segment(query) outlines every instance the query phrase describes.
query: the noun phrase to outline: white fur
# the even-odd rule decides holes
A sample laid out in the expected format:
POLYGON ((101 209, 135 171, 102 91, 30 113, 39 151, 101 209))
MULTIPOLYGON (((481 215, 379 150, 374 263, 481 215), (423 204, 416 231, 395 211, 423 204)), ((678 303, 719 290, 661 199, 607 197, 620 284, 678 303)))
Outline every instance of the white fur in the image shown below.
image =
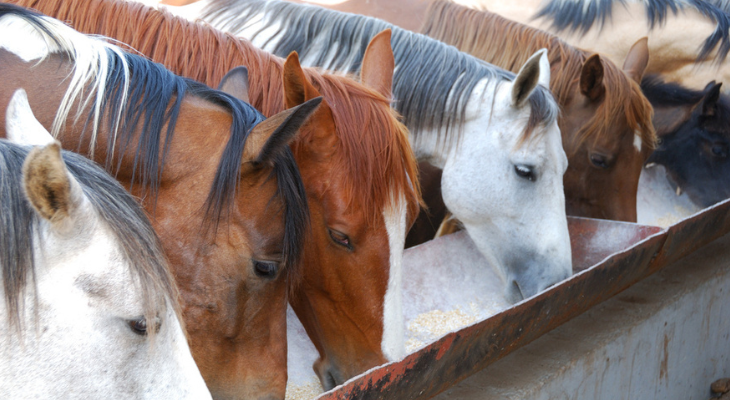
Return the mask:
MULTIPOLYGON (((557 123, 539 129, 529 141, 518 147, 518 142, 530 112, 529 104, 517 110, 511 103, 512 84, 503 84, 497 89, 495 99, 491 96, 493 83, 478 86, 467 104, 467 118, 460 143, 445 154, 439 154, 438 148, 416 149, 418 153, 430 152, 431 156, 443 170, 442 193, 446 207, 461 221, 477 247, 491 264, 497 266, 505 280, 505 292, 515 301, 535 294, 552 284, 570 276, 572 269, 570 242, 567 227, 563 186, 563 175, 567 167, 567 161, 557 123), (517 175, 514 167, 519 165, 533 166, 538 179, 531 182, 517 175)), ((549 66, 541 61, 541 82, 549 81, 549 66)), ((546 58, 544 52, 538 52, 535 56, 546 58)))
POLYGON ((633 144, 637 152, 641 152, 642 148, 642 139, 640 133, 636 132, 638 133, 635 133, 633 144))
MULTIPOLYGON (((66 398, 211 399, 210 395, 193 360, 180 324, 170 304, 158 304, 159 331, 151 344, 148 336, 136 335, 127 322, 144 314, 140 290, 109 228, 103 223, 73 177, 67 173, 71 185, 72 199, 69 216, 52 222, 41 218, 34 235, 35 286, 30 283, 22 295, 21 333, 6 323, 0 324, 0 390, 5 398, 66 398)), ((17 111, 9 114, 8 124, 20 130, 24 124, 37 133, 37 123, 23 97, 16 92, 12 107, 17 111)), ((0 320, 7 321, 7 310, 4 301, 0 311, 0 320)), ((27 143, 37 143, 44 139, 21 135, 17 138, 31 138, 27 143)))
POLYGON ((403 311, 402 276, 403 251, 407 227, 406 221, 407 211, 407 203, 403 194, 396 199, 392 199, 391 204, 383 211, 390 249, 390 267, 388 283, 384 301, 383 334, 381 348, 386 358, 390 361, 400 360, 405 354, 405 340, 403 311))
MULTIPOLYGON (((77 121, 83 110, 94 98, 102 96, 106 88, 106 81, 110 68, 107 49, 120 55, 125 73, 125 83, 123 87, 121 104, 125 104, 128 91, 126 82, 129 82, 129 71, 122 50, 99 39, 86 36, 70 28, 59 21, 48 17, 42 17, 43 23, 60 42, 60 46, 55 46, 53 40, 24 20, 14 15, 7 15, 0 20, 0 46, 17 55, 25 61, 41 61, 52 53, 65 52, 74 60, 75 67, 69 81, 69 87, 62 100, 51 130, 52 137, 57 137, 63 123, 68 119, 75 101, 81 100, 74 116, 77 121), (86 88, 89 94, 86 98, 81 98, 86 88)), ((100 122, 101 102, 96 102, 92 124, 92 143, 95 143, 100 122)), ((118 122, 112 130, 112 134, 117 134, 118 122)), ((121 108, 117 117, 121 116, 121 108)), ((91 154, 93 157, 93 145, 91 154)))
POLYGON ((6 111, 6 131, 8 140, 15 143, 40 146, 52 143, 54 139, 42 125, 35 118, 29 105, 26 92, 22 89, 18 89, 12 97, 6 111))

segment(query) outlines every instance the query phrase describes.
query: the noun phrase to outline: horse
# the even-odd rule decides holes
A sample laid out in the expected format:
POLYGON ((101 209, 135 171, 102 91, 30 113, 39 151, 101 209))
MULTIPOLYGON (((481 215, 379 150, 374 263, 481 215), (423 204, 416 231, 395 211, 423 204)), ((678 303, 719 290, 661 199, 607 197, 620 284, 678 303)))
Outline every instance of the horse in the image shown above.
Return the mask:
POLYGON ((660 144, 648 160, 647 167, 651 167, 656 164, 664 166, 669 181, 675 188, 677 195, 685 192, 693 203, 704 208, 730 197, 730 164, 728 160, 730 144, 730 97, 721 93, 721 83, 711 82, 701 91, 689 89, 675 83, 668 83, 658 76, 648 76, 642 81, 641 88, 655 107, 655 124, 661 129, 660 144))
POLYGON ((727 56, 730 51, 730 16, 715 2, 696 0, 687 1, 681 0, 584 0, 578 1, 548 0, 523 0, 512 2, 504 2, 497 0, 455 0, 463 5, 483 7, 512 20, 560 35, 562 39, 579 48, 602 53, 615 62, 625 59, 632 43, 645 36, 649 37, 648 45, 651 58, 646 73, 662 75, 665 80, 678 83, 690 88, 702 89, 707 82, 715 80, 730 82, 727 56))
POLYGON ((34 118, 23 90, 13 96, 5 121, 9 135, 18 138, 45 136, 52 143, 32 149, 0 139, 0 262, 2 295, 0 337, 0 389, 7 398, 68 398, 211 399, 210 395, 191 355, 181 322, 177 291, 158 238, 144 212, 131 195, 99 166, 76 154, 61 151, 60 147, 34 118))
POLYGON ((265 50, 281 55, 296 50, 305 64, 347 73, 368 74, 367 69, 359 55, 369 40, 387 40, 393 46, 395 71, 393 82, 394 108, 402 114, 411 135, 411 143, 418 158, 443 169, 442 191, 447 208, 463 222, 469 234, 489 262, 501 270, 507 297, 514 301, 529 297, 570 275, 571 260, 562 179, 567 163, 557 127, 557 106, 549 90, 549 68, 544 50, 539 51, 530 58, 516 75, 481 61, 425 36, 408 32, 379 20, 327 10, 322 8, 275 1, 213 1, 202 16, 205 21, 233 33, 247 37, 265 50))
POLYGON ((529 55, 540 48, 547 48, 551 69, 550 87, 561 108, 558 124, 563 137, 563 145, 569 160, 564 182, 568 215, 635 222, 638 184, 643 165, 654 148, 656 137, 652 122, 652 106, 641 91, 640 83, 649 58, 645 40, 641 40, 634 45, 620 68, 604 57, 574 48, 554 35, 508 20, 496 14, 472 9, 443 0, 430 3, 422 33, 455 47, 462 51, 509 70, 516 71, 529 55))
POLYGON ((97 39, 86 37, 58 21, 15 6, 2 5, 0 9, 0 65, 5 75, 0 91, 0 104, 6 104, 15 89, 23 86, 40 122, 60 140, 64 147, 92 157, 114 175, 131 193, 140 198, 153 219, 153 226, 160 236, 182 296, 182 311, 191 343, 192 355, 214 397, 259 396, 283 397, 286 377, 279 374, 286 364, 286 291, 289 278, 293 278, 307 228, 306 196, 293 156, 287 145, 317 106, 319 99, 267 119, 249 105, 225 93, 176 76, 163 67, 97 39))
POLYGON ((405 234, 417 213, 420 196, 415 159, 409 144, 406 130, 388 103, 393 67, 383 63, 393 54, 387 42, 377 42, 365 53, 364 60, 370 71, 359 83, 349 78, 301 68, 295 54, 284 60, 259 50, 248 42, 222 33, 202 24, 195 24, 139 4, 121 1, 44 1, 22 3, 71 23, 79 30, 109 36, 126 43, 179 74, 214 86, 231 87, 225 75, 239 65, 246 65, 251 86, 238 88, 238 97, 245 97, 267 116, 320 94, 325 98, 316 112, 303 127, 292 148, 302 174, 311 215, 311 226, 302 258, 300 285, 292 285, 290 302, 321 355, 315 366, 324 386, 330 388, 359 373, 405 354, 405 339, 401 303, 400 267, 405 234))

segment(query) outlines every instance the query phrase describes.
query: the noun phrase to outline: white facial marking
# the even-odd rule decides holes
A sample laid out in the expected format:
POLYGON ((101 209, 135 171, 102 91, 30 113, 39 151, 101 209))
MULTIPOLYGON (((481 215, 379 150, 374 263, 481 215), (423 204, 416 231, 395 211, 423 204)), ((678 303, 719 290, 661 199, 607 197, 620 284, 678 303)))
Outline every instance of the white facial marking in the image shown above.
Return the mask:
POLYGON ((37 30, 22 19, 13 15, 9 15, 0 20, 0 47, 18 56, 26 62, 46 57, 53 49, 49 48, 48 44, 37 30))
MULTIPOLYGON (((88 106, 95 96, 103 97, 106 87, 106 81, 110 70, 108 50, 117 53, 123 65, 124 77, 121 104, 125 104, 128 90, 129 70, 122 50, 99 39, 86 36, 70 28, 59 21, 48 17, 42 17, 42 24, 59 43, 58 47, 46 34, 22 18, 14 15, 6 15, 0 21, 0 47, 12 52, 25 61, 36 60, 40 61, 51 53, 66 52, 72 57, 74 69, 68 87, 57 112, 51 131, 52 136, 57 137, 62 125, 70 118, 72 106, 76 100, 82 100, 73 117, 77 120, 81 117, 80 113, 88 106), (86 97, 79 99, 85 93, 89 93, 86 97)), ((91 142, 95 143, 100 121, 102 102, 95 102, 91 142)), ((114 124, 112 135, 116 134, 119 125, 114 124)), ((91 154, 93 157, 93 145, 91 154)))
POLYGON ((642 148, 642 139, 640 133, 636 132, 635 134, 633 143, 635 148, 636 148, 637 152, 641 152, 642 148))
POLYGON ((390 247, 390 268, 387 288, 384 301, 383 334, 381 348, 384 355, 389 361, 400 360, 405 354, 405 333, 402 298, 402 262, 406 231, 406 223, 407 205, 404 195, 400 193, 397 200, 392 198, 390 206, 385 208, 383 214, 390 247))

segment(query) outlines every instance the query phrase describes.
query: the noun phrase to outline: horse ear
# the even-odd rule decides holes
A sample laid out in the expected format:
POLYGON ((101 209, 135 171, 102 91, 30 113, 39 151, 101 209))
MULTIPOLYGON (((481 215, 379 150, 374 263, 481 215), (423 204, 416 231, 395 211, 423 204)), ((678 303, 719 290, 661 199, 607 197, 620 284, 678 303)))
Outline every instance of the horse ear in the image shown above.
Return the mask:
POLYGON ((249 97, 248 93, 249 87, 248 69, 244 66, 239 66, 229 71, 222 79, 218 87, 219 90, 231 95, 249 104, 249 97))
POLYGON ((605 90, 603 81, 604 69, 602 62, 598 54, 592 54, 584 63, 581 71, 580 80, 580 92, 591 100, 596 100, 601 96, 602 96, 605 90))
POLYGON ((61 155, 61 146, 57 141, 42 147, 36 147, 32 149, 24 161, 23 170, 23 183, 26 196, 32 206, 39 215, 50 222, 55 228, 67 224, 76 209, 80 207, 83 201, 83 193, 78 183, 68 172, 61 155))
MULTIPOLYGON (((327 157, 331 154, 336 145, 338 140, 335 133, 335 124, 331 109, 325 99, 309 120, 311 124, 317 124, 313 128, 306 130, 307 137, 301 137, 306 144, 305 148, 312 154, 316 154, 318 158, 327 157)), ((294 107, 304 103, 306 101, 321 96, 319 92, 307 79, 299 63, 299 59, 296 52, 292 52, 288 57, 284 65, 283 76, 286 107, 294 107)))
POLYGON ((244 156, 244 159, 259 165, 264 165, 273 166, 277 156, 283 152, 294 138, 300 128, 317 108, 322 100, 321 96, 307 101, 300 105, 286 110, 275 115, 265 120, 254 127, 249 135, 244 156))
POLYGON ((539 83, 546 82, 549 89, 549 64, 547 61, 547 50, 541 49, 531 56, 522 67, 515 78, 512 89, 512 102, 514 107, 518 108, 522 107, 535 89, 539 83))
POLYGON ((24 145, 44 145, 55 142, 53 138, 50 134, 40 123, 35 117, 29 104, 26 92, 22 89, 18 89, 13 95, 6 110, 6 133, 9 140, 14 143, 24 145))
POLYGON ((300 64, 297 52, 291 52, 284 63, 283 73, 283 77, 285 96, 285 106, 288 108, 294 107, 314 98, 321 96, 319 92, 307 79, 300 64))
POLYGON ((361 76, 361 82, 366 85, 374 89, 386 97, 390 97, 392 93, 392 89, 393 75, 395 66, 394 57, 391 44, 391 29, 389 28, 374 36, 371 40, 364 54, 362 63, 361 76))
POLYGON ((720 98, 720 91, 722 83, 715 83, 714 81, 707 85, 709 86, 705 90, 705 94, 702 101, 702 115, 706 117, 711 117, 716 115, 717 111, 717 104, 720 98))
POLYGON ((648 39, 647 37, 643 37, 636 42, 631 48, 628 53, 623 66, 623 70, 636 82, 640 84, 643 76, 648 64, 649 58, 648 39))

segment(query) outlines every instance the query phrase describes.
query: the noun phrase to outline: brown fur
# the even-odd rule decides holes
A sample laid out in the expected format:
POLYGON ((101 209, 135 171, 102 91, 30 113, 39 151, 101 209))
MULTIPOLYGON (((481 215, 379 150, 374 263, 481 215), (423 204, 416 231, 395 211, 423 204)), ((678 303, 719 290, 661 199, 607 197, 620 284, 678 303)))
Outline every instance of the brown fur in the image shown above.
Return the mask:
POLYGON ((28 198, 36 210, 45 218, 52 222, 56 223, 69 216, 72 208, 72 198, 71 185, 67 175, 66 169, 60 154, 60 144, 54 143, 48 146, 32 148, 23 166, 24 188, 28 198))

